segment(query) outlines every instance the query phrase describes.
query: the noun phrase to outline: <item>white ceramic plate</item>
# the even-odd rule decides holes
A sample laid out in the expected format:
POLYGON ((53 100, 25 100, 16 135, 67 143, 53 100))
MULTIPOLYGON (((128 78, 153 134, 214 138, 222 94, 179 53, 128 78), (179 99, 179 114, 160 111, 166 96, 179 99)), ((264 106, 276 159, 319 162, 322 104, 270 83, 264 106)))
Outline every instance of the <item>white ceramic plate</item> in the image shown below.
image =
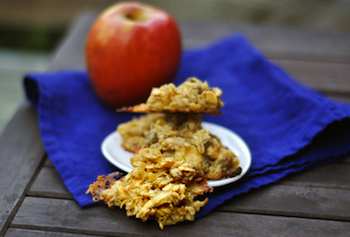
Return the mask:
MULTIPOLYGON (((221 142, 238 156, 242 170, 241 174, 237 176, 229 178, 218 180, 212 180, 208 181, 209 186, 214 187, 222 186, 236 181, 244 176, 248 170, 251 164, 251 154, 249 149, 246 143, 237 134, 226 128, 212 123, 204 122, 202 124, 204 128, 211 132, 213 134, 220 138, 221 142)), ((103 154, 108 161, 120 169, 126 172, 130 172, 132 168, 130 160, 133 154, 123 149, 121 145, 122 140, 120 134, 116 131, 107 136, 102 143, 101 148, 103 154)))

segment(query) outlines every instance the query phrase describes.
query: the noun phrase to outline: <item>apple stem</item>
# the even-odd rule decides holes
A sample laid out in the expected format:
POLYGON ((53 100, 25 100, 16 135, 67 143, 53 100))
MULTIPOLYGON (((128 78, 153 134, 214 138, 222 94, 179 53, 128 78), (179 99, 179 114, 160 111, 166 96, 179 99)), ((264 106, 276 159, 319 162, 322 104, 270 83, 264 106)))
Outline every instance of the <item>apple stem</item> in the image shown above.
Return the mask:
POLYGON ((132 8, 134 9, 130 9, 125 15, 126 18, 131 21, 144 21, 148 18, 147 17, 144 13, 142 9, 132 8))

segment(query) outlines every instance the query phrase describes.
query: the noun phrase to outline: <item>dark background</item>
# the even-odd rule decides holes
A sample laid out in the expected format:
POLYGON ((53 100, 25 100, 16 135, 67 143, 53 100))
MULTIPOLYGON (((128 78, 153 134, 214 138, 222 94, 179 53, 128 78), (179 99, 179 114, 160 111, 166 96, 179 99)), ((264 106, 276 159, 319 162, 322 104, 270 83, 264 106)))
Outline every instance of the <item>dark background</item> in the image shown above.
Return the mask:
MULTIPOLYGON (((350 0, 248 0, 244 1, 240 0, 147 0, 143 2, 158 6, 167 10, 181 22, 205 21, 231 23, 239 23, 261 25, 277 25, 281 26, 302 28, 315 30, 342 31, 350 31, 350 0)), ((39 50, 44 51, 51 50, 62 35, 65 29, 74 17, 82 11, 101 9, 116 2, 109 0, 0 0, 0 47, 19 48, 29 50, 39 50)))

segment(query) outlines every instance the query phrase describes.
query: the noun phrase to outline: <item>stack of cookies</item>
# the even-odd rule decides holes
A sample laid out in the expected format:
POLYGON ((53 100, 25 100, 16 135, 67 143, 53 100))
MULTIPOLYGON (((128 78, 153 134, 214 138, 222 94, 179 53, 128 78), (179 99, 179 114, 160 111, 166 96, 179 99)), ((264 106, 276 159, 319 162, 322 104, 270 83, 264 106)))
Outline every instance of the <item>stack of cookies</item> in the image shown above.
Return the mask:
POLYGON ((241 172, 239 161, 234 153, 228 149, 221 143, 220 139, 202 127, 202 113, 218 114, 223 103, 220 97, 222 93, 219 88, 210 88, 208 84, 196 78, 190 78, 177 87, 173 84, 167 84, 153 89, 146 103, 122 109, 120 111, 130 112, 147 113, 147 114, 120 125, 118 131, 123 139, 122 147, 135 154, 131 159, 133 170, 121 179, 117 180, 108 176, 100 176, 96 182, 90 185, 89 190, 95 200, 103 201, 110 206, 118 206, 126 209, 128 216, 136 216, 142 220, 155 219, 158 223, 160 228, 186 220, 194 220, 195 214, 209 201, 202 195, 213 190, 208 185, 207 180, 216 180, 237 175, 241 172))

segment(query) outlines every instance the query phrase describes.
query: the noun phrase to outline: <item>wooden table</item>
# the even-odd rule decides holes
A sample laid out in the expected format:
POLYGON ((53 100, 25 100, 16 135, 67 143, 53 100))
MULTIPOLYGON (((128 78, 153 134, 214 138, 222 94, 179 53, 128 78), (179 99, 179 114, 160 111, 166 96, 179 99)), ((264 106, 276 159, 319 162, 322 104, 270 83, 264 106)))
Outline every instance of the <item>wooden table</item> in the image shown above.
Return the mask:
MULTIPOLYGON (((120 209, 110 210, 102 206, 84 209, 79 208, 65 188, 54 168, 46 158, 37 127, 37 116, 33 108, 25 102, 18 110, 0 137, 0 157, 1 161, 0 172, 0 234, 8 237, 19 236, 56 236, 72 237, 95 236, 128 236, 135 235, 158 236, 162 235, 171 236, 294 236, 350 236, 350 159, 319 167, 289 177, 275 184, 236 198, 217 209, 214 213, 200 220, 167 228, 161 232, 154 223, 143 223, 133 218, 128 218, 120 209)), ((182 28, 185 46, 190 47, 203 45, 215 39, 238 30, 245 35, 274 62, 280 65, 302 82, 336 99, 350 102, 350 34, 340 33, 303 32, 290 29, 207 24, 183 24, 182 28)), ((83 51, 84 40, 89 27, 95 16, 91 14, 85 14, 78 18, 69 31, 65 39, 51 59, 50 70, 84 68, 83 51)))

